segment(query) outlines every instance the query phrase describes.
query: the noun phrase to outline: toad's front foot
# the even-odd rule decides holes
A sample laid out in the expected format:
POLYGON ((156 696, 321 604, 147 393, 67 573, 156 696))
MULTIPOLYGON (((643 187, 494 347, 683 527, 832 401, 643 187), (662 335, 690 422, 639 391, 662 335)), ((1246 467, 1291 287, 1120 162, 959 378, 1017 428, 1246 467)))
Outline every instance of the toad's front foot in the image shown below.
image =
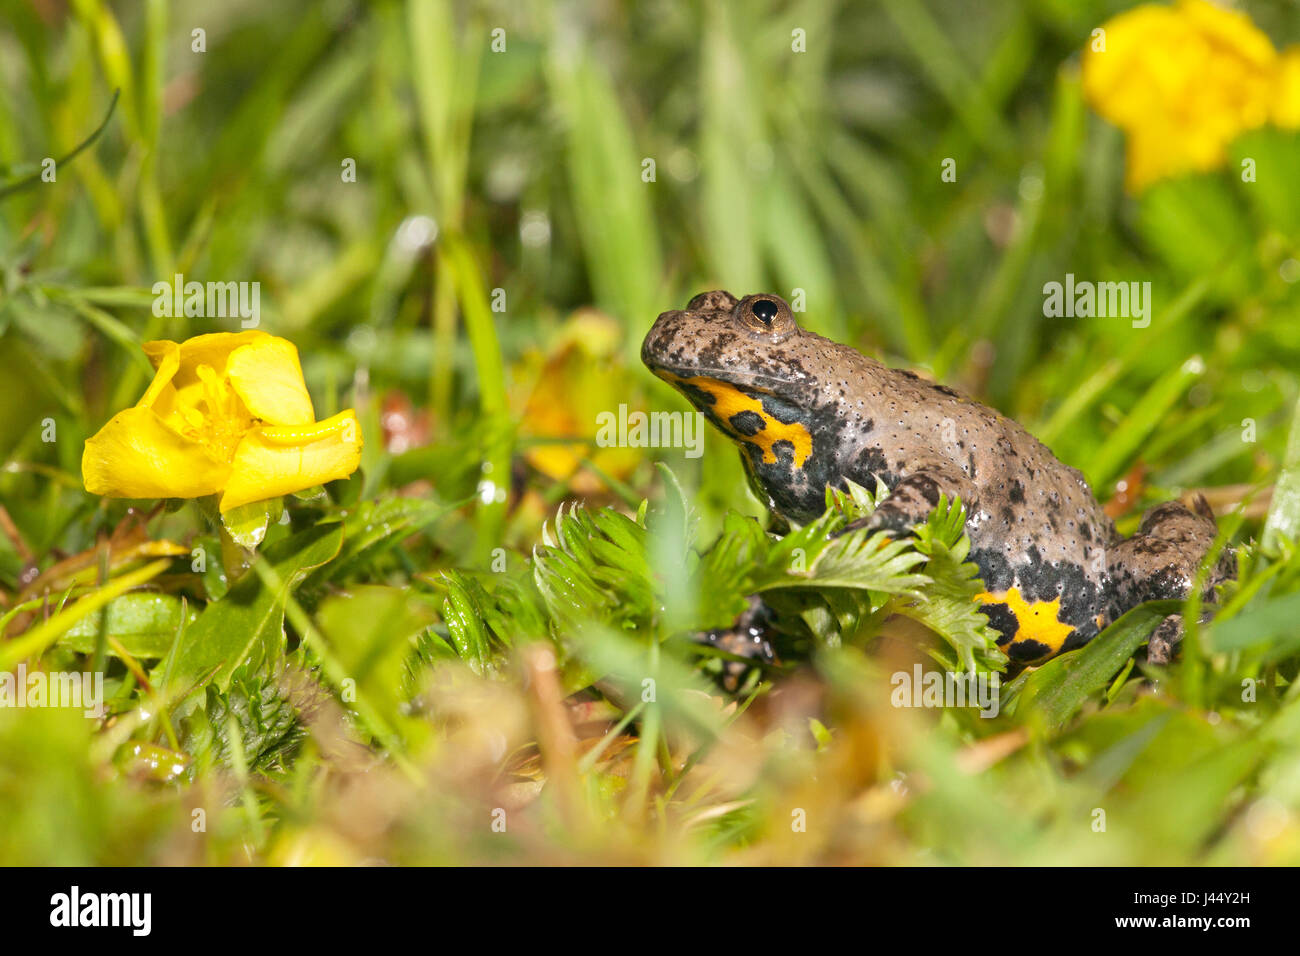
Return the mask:
POLYGON ((695 635, 696 641, 745 660, 724 660, 721 677, 722 686, 729 691, 735 691, 754 662, 765 664, 776 664, 776 655, 771 642, 772 626, 772 611, 756 596, 752 596, 745 611, 741 613, 731 627, 711 630, 695 635))

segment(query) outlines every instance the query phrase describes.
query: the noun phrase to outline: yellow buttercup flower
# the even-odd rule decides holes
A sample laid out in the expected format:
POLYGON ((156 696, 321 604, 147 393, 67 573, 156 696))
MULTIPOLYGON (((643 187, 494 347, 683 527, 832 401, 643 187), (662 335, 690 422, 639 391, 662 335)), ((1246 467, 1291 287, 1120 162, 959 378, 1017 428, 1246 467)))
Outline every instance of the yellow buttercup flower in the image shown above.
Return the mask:
POLYGON ((81 465, 86 491, 104 496, 135 498, 193 498, 220 493, 220 512, 348 476, 358 467, 362 442, 355 413, 350 409, 318 423, 305 387, 296 347, 287 340, 257 330, 203 335, 182 342, 154 341, 143 346, 157 374, 137 405, 118 413, 86 444, 81 465))
POLYGON ((1104 24, 1104 50, 1091 44, 1083 60, 1083 94, 1101 116, 1125 130, 1127 143, 1126 184, 1135 193, 1159 179, 1183 173, 1212 170, 1224 164, 1227 146, 1242 133, 1272 122, 1283 126, 1300 124, 1300 67, 1293 52, 1280 56, 1269 39, 1245 14, 1227 10, 1203 0, 1181 0, 1174 6, 1147 4, 1122 13, 1104 24))

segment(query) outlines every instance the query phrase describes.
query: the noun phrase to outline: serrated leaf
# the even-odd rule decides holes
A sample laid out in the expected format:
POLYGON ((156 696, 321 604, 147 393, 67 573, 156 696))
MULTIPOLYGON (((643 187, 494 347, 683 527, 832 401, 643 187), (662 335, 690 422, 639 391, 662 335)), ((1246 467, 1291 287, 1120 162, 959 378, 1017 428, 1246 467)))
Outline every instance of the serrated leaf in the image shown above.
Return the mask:
POLYGON ((484 621, 483 613, 467 579, 460 572, 451 571, 444 575, 448 585, 447 594, 442 610, 442 617, 448 629, 451 641, 459 657, 466 662, 475 673, 482 674, 489 670, 491 651, 489 633, 484 621))
POLYGON ((229 731, 232 717, 241 737, 240 741, 249 772, 265 774, 281 773, 306 735, 297 712, 282 690, 276 676, 256 673, 242 668, 232 678, 227 690, 221 691, 214 685, 209 685, 206 692, 205 710, 213 735, 214 756, 224 764, 230 761, 229 731))
POLYGON ((592 513, 574 504, 557 512, 554 537, 547 536, 550 545, 534 549, 533 581, 552 620, 573 628, 586 626, 596 621, 618 628, 644 627, 649 624, 658 605, 658 583, 647 552, 655 534, 608 508, 592 513))
POLYGON ((1004 669, 1008 658, 997 646, 998 633, 992 629, 975 596, 984 590, 977 565, 966 560, 970 549, 969 539, 965 534, 965 512, 959 498, 948 499, 942 494, 938 503, 925 522, 915 529, 917 550, 927 556, 925 571, 931 582, 924 590, 924 600, 915 601, 893 600, 889 606, 891 610, 922 623, 945 640, 955 653, 955 660, 940 659, 946 667, 967 672, 1004 669))
POLYGON ((920 589, 930 578, 910 570, 926 560, 907 539, 894 540, 885 532, 870 533, 864 528, 833 539, 825 545, 808 542, 808 550, 818 551, 807 571, 802 572, 786 567, 765 569, 765 576, 753 582, 756 593, 781 588, 811 587, 822 588, 841 587, 920 597, 920 589))

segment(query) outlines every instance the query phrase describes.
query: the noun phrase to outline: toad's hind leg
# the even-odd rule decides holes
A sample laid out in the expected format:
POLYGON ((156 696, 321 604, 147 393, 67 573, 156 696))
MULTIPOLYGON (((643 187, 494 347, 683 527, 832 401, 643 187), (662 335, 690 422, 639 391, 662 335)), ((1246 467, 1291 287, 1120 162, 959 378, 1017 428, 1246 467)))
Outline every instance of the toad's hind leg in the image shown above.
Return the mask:
MULTIPOLYGON (((1109 548, 1107 553, 1110 582, 1109 618, 1113 620, 1139 603, 1150 600, 1186 598, 1194 585, 1198 571, 1217 534, 1217 527, 1211 510, 1203 497, 1197 497, 1194 511, 1177 502, 1162 504, 1145 512, 1137 534, 1109 548)), ((1168 662, 1183 633, 1182 622, 1176 615, 1161 624, 1150 640, 1147 658, 1157 663, 1168 662)), ((1226 550, 1207 577, 1203 597, 1211 600, 1215 586, 1232 577, 1232 553, 1226 550)))

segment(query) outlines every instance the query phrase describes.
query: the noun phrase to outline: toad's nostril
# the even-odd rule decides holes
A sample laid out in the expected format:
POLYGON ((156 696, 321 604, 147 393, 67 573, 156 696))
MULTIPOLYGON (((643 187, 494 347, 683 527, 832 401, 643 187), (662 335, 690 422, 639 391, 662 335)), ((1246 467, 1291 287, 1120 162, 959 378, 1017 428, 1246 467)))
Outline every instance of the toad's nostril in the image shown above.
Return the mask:
POLYGON ((769 299, 757 299, 752 303, 751 308, 754 315, 766 325, 770 325, 778 314, 779 310, 775 302, 769 299))

